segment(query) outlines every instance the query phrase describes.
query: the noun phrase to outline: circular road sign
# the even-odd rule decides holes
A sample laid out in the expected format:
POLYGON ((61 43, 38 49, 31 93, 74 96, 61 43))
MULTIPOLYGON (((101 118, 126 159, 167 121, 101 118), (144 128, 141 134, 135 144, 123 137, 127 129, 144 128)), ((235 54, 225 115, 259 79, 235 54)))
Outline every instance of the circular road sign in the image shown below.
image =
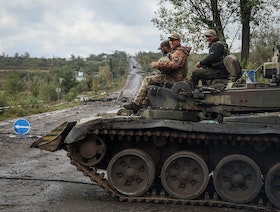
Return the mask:
POLYGON ((19 119, 15 121, 13 126, 14 130, 17 134, 24 135, 29 132, 30 128, 30 123, 25 119, 19 119))
POLYGON ((61 92, 61 88, 59 87, 57 87, 56 90, 57 93, 60 93, 61 92))

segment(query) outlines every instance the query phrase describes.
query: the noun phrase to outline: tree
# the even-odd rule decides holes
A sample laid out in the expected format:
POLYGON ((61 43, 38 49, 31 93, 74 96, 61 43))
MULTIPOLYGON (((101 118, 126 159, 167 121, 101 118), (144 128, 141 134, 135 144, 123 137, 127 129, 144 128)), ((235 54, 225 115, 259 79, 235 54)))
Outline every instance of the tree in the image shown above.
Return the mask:
POLYGON ((76 80, 75 76, 75 72, 77 69, 69 65, 70 66, 64 66, 60 69, 55 70, 54 73, 54 84, 57 84, 55 85, 60 86, 63 92, 68 93, 71 88, 75 87, 78 83, 76 80))
POLYGON ((40 82, 41 84, 40 79, 38 76, 34 76, 33 75, 32 80, 30 87, 30 90, 31 92, 34 97, 38 97, 39 94, 40 82))
POLYGON ((270 61, 274 54, 273 50, 276 46, 278 44, 279 46, 279 38, 280 34, 279 30, 275 30, 274 29, 267 31, 267 33, 260 36, 259 36, 252 41, 250 54, 250 58, 249 63, 253 64, 254 67, 258 67, 262 65, 263 61, 270 61))
POLYGON ((106 66, 101 66, 99 72, 100 78, 101 76, 102 83, 104 86, 104 88, 110 88, 111 84, 110 82, 112 82, 112 72, 110 72, 110 68, 109 65, 104 65, 106 66))
POLYGON ((110 70, 112 73, 112 77, 113 79, 118 78, 124 75, 127 69, 128 65, 128 58, 126 53, 124 52, 119 51, 115 51, 114 54, 110 55, 108 58, 109 61, 108 61, 110 69, 110 70))
POLYGON ((96 92, 99 90, 100 86, 99 82, 100 80, 100 76, 98 75, 100 74, 96 75, 92 78, 91 86, 92 84, 92 89, 95 93, 96 92))
POLYGON ((57 100, 57 94, 55 90, 57 86, 53 84, 51 84, 44 82, 45 83, 41 83, 40 88, 40 98, 44 100, 46 102, 54 101, 57 100))
POLYGON ((23 56, 23 58, 30 58, 30 54, 27 52, 25 52, 23 56))
MULTIPOLYGON (((157 18, 152 19, 152 22, 161 30, 168 34, 177 32, 183 35, 183 41, 190 42, 194 45, 194 50, 202 49, 205 44, 202 31, 211 28, 216 30, 221 40, 229 41, 229 38, 236 39, 241 27, 242 46, 241 53, 241 60, 246 63, 249 57, 250 39, 254 37, 255 31, 258 30, 258 34, 266 32, 268 28, 279 25, 279 14, 271 12, 280 9, 280 5, 277 0, 271 0, 269 1, 261 0, 185 0, 159 0, 159 4, 160 6, 156 13, 157 18), (233 30, 233 26, 234 24, 238 26, 234 32, 233 30)), ((228 43, 231 48, 232 43, 228 43)))
POLYGON ((279 13, 277 14, 278 9, 280 9, 280 5, 278 0, 272 0, 268 1, 264 0, 240 0, 239 4, 240 10, 240 19, 242 26, 242 39, 241 56, 241 60, 246 65, 249 58, 250 43, 252 37, 252 39, 258 38, 262 34, 267 34, 267 31, 273 29, 273 26, 279 27, 279 19, 280 21, 279 13), (256 36, 252 36, 256 33, 256 36), (252 32, 251 28, 254 29, 252 32), (274 23, 275 20, 275 25, 274 23))

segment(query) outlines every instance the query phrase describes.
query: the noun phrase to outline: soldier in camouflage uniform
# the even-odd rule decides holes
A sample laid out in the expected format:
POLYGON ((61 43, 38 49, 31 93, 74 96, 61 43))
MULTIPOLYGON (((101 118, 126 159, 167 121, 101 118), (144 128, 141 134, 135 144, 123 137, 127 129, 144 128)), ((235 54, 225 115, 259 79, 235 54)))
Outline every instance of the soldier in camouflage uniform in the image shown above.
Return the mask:
MULTIPOLYGON (((172 50, 169 43, 169 40, 166 40, 162 41, 159 48, 158 49, 159 51, 160 49, 162 53, 162 57, 157 61, 160 62, 166 62, 170 61, 170 53, 172 50)), ((157 68, 155 72, 154 70, 152 74, 159 74, 161 73, 157 68)))
POLYGON ((187 60, 191 47, 185 47, 181 46, 180 36, 178 34, 174 34, 169 37, 169 43, 172 50, 170 53, 170 60, 153 62, 151 64, 151 68, 157 68, 160 72, 159 74, 146 77, 145 78, 134 100, 130 103, 123 105, 125 109, 133 110, 134 114, 140 109, 141 109, 143 101, 147 95, 148 87, 149 85, 167 84, 165 83, 173 84, 178 81, 185 81, 187 74, 187 60))
POLYGON ((169 40, 166 40, 162 41, 159 48, 158 49, 159 51, 160 49, 162 53, 162 57, 157 61, 160 62, 166 62, 170 61, 170 53, 172 50, 169 43, 169 40))

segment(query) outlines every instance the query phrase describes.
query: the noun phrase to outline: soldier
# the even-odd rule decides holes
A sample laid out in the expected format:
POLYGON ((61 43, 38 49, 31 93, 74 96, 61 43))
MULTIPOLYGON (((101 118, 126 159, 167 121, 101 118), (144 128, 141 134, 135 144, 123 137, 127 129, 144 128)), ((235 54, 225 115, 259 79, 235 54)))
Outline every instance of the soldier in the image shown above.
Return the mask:
POLYGON ((226 68, 223 63, 223 59, 228 55, 228 50, 227 45, 223 42, 221 40, 220 42, 215 30, 211 29, 210 29, 205 32, 205 36, 207 41, 209 45, 209 54, 202 61, 198 62, 197 61, 196 67, 199 69, 194 70, 191 77, 191 83, 193 87, 197 86, 198 83, 200 79, 205 80, 211 79, 215 79, 223 77, 228 78, 229 74, 226 68))
POLYGON ((172 50, 170 53, 170 60, 166 61, 162 61, 152 62, 151 65, 152 68, 157 68, 161 73, 154 75, 145 77, 139 90, 135 98, 131 103, 125 104, 122 106, 126 109, 132 110, 135 113, 142 108, 143 101, 147 95, 148 86, 158 84, 162 84, 166 83, 173 84, 178 81, 184 81, 187 75, 187 58, 192 47, 185 47, 181 46, 181 37, 177 34, 172 34, 169 38, 169 44, 172 50))
POLYGON ((159 51, 160 49, 162 53, 162 57, 157 61, 160 62, 166 62, 170 61, 170 53, 172 49, 171 48, 169 42, 169 40, 165 40, 163 41, 162 41, 159 48, 158 49, 159 51))
MULTIPOLYGON (((170 53, 172 50, 169 43, 169 40, 166 40, 162 41, 159 48, 158 49, 159 51, 160 49, 162 53, 162 57, 157 61, 160 62, 166 62, 170 61, 170 53)), ((154 71, 153 74, 157 74, 161 73, 157 68, 157 71, 154 71)))

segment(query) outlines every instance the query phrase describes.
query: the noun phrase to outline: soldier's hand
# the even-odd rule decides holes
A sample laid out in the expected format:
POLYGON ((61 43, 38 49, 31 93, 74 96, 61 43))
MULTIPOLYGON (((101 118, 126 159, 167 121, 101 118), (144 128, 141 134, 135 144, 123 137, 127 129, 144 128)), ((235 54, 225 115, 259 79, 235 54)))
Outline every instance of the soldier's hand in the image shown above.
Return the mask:
POLYGON ((159 67, 159 63, 157 62, 152 62, 151 65, 152 68, 158 68, 159 67))
POLYGON ((196 65, 197 68, 201 68, 202 66, 200 62, 197 62, 196 65))

